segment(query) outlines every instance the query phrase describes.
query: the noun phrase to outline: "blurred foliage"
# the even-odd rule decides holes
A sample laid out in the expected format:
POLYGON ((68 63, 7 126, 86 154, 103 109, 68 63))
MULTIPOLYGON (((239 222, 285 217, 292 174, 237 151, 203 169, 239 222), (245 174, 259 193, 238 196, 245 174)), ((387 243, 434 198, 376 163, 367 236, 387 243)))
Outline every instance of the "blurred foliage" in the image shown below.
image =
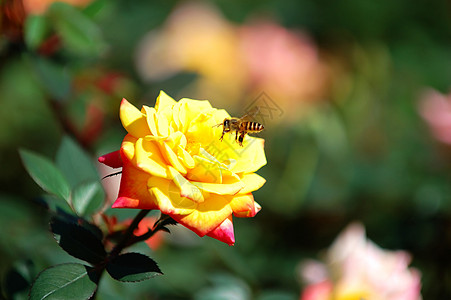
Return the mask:
MULTIPOLYGON (((427 87, 447 94, 451 86, 451 21, 449 0, 425 1, 323 1, 301 0, 230 1, 214 0, 226 20, 237 26, 257 18, 269 18, 291 30, 307 32, 332 71, 328 89, 321 99, 310 102, 286 122, 285 116, 271 121, 263 133, 268 165, 258 172, 267 179, 267 184, 253 195, 264 209, 253 219, 239 219, 235 221, 236 246, 229 247, 207 238, 199 239, 182 230, 181 243, 171 237, 152 255, 162 268, 164 275, 144 284, 127 285, 103 277, 97 297, 104 299, 298 299, 302 285, 296 277, 297 264, 303 259, 316 257, 350 221, 359 220, 366 225, 368 237, 384 248, 408 250, 413 256, 413 266, 422 271, 423 299, 447 299, 451 297, 451 146, 435 141, 418 112, 419 94, 427 87)), ((117 115, 121 97, 150 105, 161 88, 176 99, 185 91, 199 76, 186 71, 152 82, 144 81, 137 72, 136 48, 145 34, 162 26, 181 1, 117 1, 95 0, 81 7, 57 2, 42 14, 28 14, 18 0, 2 0, 0 47, 0 121, 0 162, 2 169, 0 176, 0 270, 3 294, 22 299, 28 294, 21 289, 45 267, 73 259, 59 249, 48 232, 48 216, 41 206, 40 191, 27 174, 19 158, 18 147, 56 158, 57 165, 71 177, 70 184, 73 189, 80 171, 76 162, 67 161, 57 151, 65 133, 73 139, 62 141, 66 151, 74 151, 73 140, 90 154, 89 159, 116 149, 125 135, 117 115)), ((238 113, 253 97, 243 91, 240 101, 223 108, 238 113)), ((287 115, 293 110, 290 103, 273 98, 287 115)), ((123 210, 120 214, 133 217, 134 212, 123 210)), ((84 169, 83 174, 96 174, 84 169)))

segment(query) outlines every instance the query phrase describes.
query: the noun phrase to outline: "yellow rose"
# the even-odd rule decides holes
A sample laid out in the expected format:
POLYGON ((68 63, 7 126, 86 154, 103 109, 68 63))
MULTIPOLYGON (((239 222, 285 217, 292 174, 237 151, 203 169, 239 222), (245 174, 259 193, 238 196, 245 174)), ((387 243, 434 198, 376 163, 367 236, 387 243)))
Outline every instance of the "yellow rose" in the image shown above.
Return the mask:
POLYGON ((120 150, 100 157, 99 161, 114 168, 123 167, 119 195, 112 208, 157 209, 170 216, 178 222, 201 236, 207 235, 231 245, 235 243, 232 220, 232 214, 237 217, 253 217, 262 208, 254 201, 252 193, 265 183, 265 179, 254 173, 266 163, 263 139, 246 136, 243 143, 244 147, 240 147, 235 140, 235 134, 226 134, 223 141, 219 140, 222 133, 222 127, 213 127, 231 116, 224 110, 213 108, 209 102, 183 98, 177 102, 161 91, 154 107, 143 106, 140 111, 123 98, 120 109, 120 118, 124 127, 128 133, 123 140, 120 150))

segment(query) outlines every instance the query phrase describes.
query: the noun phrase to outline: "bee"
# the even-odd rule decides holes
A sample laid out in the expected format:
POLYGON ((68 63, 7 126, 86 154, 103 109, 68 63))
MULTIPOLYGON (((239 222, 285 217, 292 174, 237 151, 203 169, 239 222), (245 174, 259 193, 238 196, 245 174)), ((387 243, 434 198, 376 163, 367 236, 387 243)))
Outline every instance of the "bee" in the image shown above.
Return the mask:
POLYGON ((257 122, 251 121, 249 120, 259 111, 258 107, 254 107, 252 110, 240 118, 235 118, 233 117, 229 118, 225 118, 223 122, 213 126, 214 127, 223 126, 223 131, 219 141, 222 141, 225 133, 231 132, 235 131, 235 139, 239 145, 243 147, 243 142, 244 138, 247 133, 256 133, 260 132, 264 129, 263 125, 257 122))

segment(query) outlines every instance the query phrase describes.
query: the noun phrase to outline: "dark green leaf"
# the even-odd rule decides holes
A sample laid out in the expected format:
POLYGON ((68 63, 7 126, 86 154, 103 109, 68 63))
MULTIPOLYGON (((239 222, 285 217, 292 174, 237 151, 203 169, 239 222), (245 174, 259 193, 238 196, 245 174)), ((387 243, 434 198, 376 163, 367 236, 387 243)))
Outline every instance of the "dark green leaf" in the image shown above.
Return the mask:
POLYGON ((8 299, 13 299, 15 294, 28 290, 29 286, 29 283, 24 277, 21 273, 16 270, 13 269, 8 272, 7 273, 4 279, 4 291, 8 299))
POLYGON ((58 208, 57 211, 57 218, 64 222, 69 223, 70 223, 81 226, 89 231, 96 236, 99 240, 103 240, 103 233, 100 228, 95 225, 90 223, 86 220, 80 217, 76 216, 75 216, 69 212, 69 213, 66 211, 58 208))
POLYGON ((67 49, 72 53, 78 55, 98 55, 105 47, 102 39, 101 32, 97 25, 87 16, 73 6, 58 1, 57 3, 53 3, 49 10, 50 17, 53 22, 56 29, 67 49))
POLYGON ((63 137, 63 138, 56 155, 56 163, 68 180, 72 188, 73 188, 87 181, 99 180, 99 176, 91 158, 77 143, 67 136, 63 137))
POLYGON ((20 153, 23 163, 28 172, 33 179, 40 187, 46 191, 55 195, 67 201, 69 200, 70 188, 68 183, 63 175, 50 160, 40 155, 34 153, 30 151, 21 149, 20 153))
POLYGON ((85 228, 75 224, 66 222, 58 218, 53 218, 51 224, 51 230, 54 234, 59 244, 66 252, 75 257, 93 264, 96 264, 103 261, 106 256, 106 252, 102 243, 95 235, 85 228))
POLYGON ((26 19, 24 31, 24 35, 27 46, 33 49, 37 48, 43 41, 46 35, 48 28, 46 17, 41 15, 29 15, 26 19))
POLYGON ((92 268, 81 264, 73 263, 63 264, 48 268, 39 274, 32 286, 29 299, 32 300, 42 300, 61 299, 70 300, 89 299, 94 294, 97 289, 97 285, 98 279, 92 268))
POLYGON ((39 79, 42 83, 55 98, 59 99, 63 99, 68 96, 71 88, 71 76, 69 72, 65 66, 56 63, 48 59, 43 58, 39 57, 34 57, 31 59, 39 79))
POLYGON ((82 215, 89 215, 94 212, 100 207, 103 202, 104 198, 104 192, 102 187, 99 181, 93 181, 89 182, 86 182, 79 185, 72 191, 71 199, 72 205, 77 214, 82 215))
POLYGON ((144 280, 149 279, 158 275, 163 274, 159 268, 156 262, 150 258, 142 254, 136 253, 127 253, 118 256, 109 262, 106 267, 107 272, 115 279, 120 281, 129 282, 135 282, 144 280))

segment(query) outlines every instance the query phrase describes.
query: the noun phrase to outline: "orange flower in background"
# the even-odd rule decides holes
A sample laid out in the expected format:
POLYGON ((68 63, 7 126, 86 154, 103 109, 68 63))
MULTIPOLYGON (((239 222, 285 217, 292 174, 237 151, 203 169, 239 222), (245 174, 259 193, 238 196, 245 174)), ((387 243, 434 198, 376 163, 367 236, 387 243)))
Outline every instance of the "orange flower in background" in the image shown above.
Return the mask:
MULTIPOLYGON (((108 216, 104 214, 102 216, 105 223, 110 234, 118 231, 125 230, 129 227, 132 222, 132 219, 128 219, 123 221, 118 221, 116 216, 108 216)), ((137 228, 133 232, 135 236, 140 236, 146 234, 148 230, 153 228, 153 226, 158 219, 159 218, 153 217, 147 217, 142 219, 137 228)), ((152 237, 148 238, 145 242, 151 250, 157 250, 161 245, 163 241, 163 236, 161 232, 156 232, 152 237)))
POLYGON ((206 2, 184 2, 171 13, 162 28, 149 32, 142 40, 138 48, 136 59, 136 66, 139 73, 144 80, 149 81, 165 79, 180 72, 196 73, 198 77, 187 89, 191 92, 202 97, 206 95, 215 95, 215 101, 218 101, 218 96, 223 98, 225 102, 239 98, 240 94, 244 88, 245 70, 243 70, 238 47, 238 38, 235 27, 224 18, 219 10, 206 2))
POLYGON ((302 279, 308 284, 301 296, 300 300, 327 300, 331 299, 342 300, 422 300, 420 292, 421 288, 420 273, 415 269, 407 267, 411 260, 410 255, 403 251, 388 251, 380 248, 366 238, 364 228, 361 224, 355 223, 350 225, 341 233, 327 253, 326 264, 315 261, 307 261, 301 264, 300 271, 302 279))
POLYGON ((120 109, 120 117, 123 125, 128 133, 123 140, 120 150, 100 157, 99 161, 114 168, 123 167, 119 195, 112 208, 158 209, 200 236, 207 235, 231 245, 235 243, 232 220, 232 215, 239 217, 254 217, 261 207, 255 202, 252 193, 265 183, 265 179, 254 173, 266 163, 263 139, 246 136, 242 148, 236 143, 234 134, 226 134, 223 141, 219 140, 223 129, 215 126, 231 116, 225 111, 213 108, 208 101, 193 100, 184 98, 177 102, 161 91, 154 108, 144 105, 140 111, 123 98, 120 109))

